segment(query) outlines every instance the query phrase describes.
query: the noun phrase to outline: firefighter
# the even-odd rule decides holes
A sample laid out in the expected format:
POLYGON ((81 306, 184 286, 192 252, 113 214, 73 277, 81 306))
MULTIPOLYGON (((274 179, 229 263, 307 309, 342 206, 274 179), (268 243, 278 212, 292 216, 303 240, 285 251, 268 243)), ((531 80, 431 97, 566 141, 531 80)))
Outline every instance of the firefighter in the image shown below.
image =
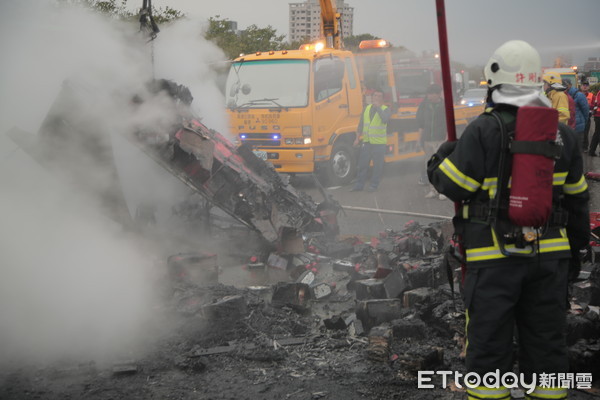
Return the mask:
MULTIPOLYGON (((454 219, 455 231, 465 251, 466 263, 463 292, 466 312, 466 369, 482 377, 489 372, 507 373, 513 371, 513 329, 516 325, 518 332, 518 363, 520 372, 531 379, 538 373, 568 373, 568 362, 564 331, 566 322, 568 272, 578 273, 579 251, 587 245, 589 237, 588 187, 583 175, 582 155, 578 150, 574 132, 563 124, 558 124, 556 160, 550 163, 548 190, 552 213, 545 226, 537 230, 533 242, 523 246, 526 228, 512 225, 507 215, 508 199, 503 202, 511 173, 502 173, 500 164, 504 147, 503 137, 514 130, 518 111, 522 106, 532 106, 547 110, 551 105, 542 92, 540 58, 538 52, 525 41, 513 40, 501 45, 487 62, 484 73, 489 85, 488 103, 492 106, 468 126, 458 142, 444 142, 428 162, 428 177, 437 190, 461 205, 454 219)), ((468 399, 510 399, 510 390, 503 386, 492 388, 487 384, 467 389, 468 399)), ((567 399, 567 389, 536 384, 534 391, 526 396, 531 399, 567 399)))
POLYGON ((569 122, 571 115, 570 116, 569 100, 565 91, 567 89, 563 86, 561 77, 557 73, 551 72, 543 75, 544 89, 546 96, 550 99, 552 107, 558 111, 559 115, 559 122, 566 124, 569 122))

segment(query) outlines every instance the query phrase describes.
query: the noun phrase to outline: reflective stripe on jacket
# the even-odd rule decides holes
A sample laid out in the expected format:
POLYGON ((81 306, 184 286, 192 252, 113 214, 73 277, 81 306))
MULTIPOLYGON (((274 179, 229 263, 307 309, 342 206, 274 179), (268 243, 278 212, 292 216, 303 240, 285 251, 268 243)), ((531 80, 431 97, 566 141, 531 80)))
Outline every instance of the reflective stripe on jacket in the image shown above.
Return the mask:
POLYGON ((567 388, 560 387, 544 386, 536 386, 533 391, 529 394, 524 397, 527 399, 537 399, 560 400, 566 400, 568 397, 568 392, 567 388))
MULTIPOLYGON (((378 112, 375 112, 372 120, 370 115, 372 106, 370 103, 365 109, 363 115, 363 140, 365 143, 378 144, 387 144, 387 125, 382 120, 378 112)), ((381 109, 385 111, 388 107, 382 104, 381 109)))
POLYGON ((467 391, 468 400, 490 399, 501 400, 510 400, 511 396, 510 390, 507 387, 501 386, 497 388, 490 388, 483 386, 478 386, 476 387, 468 387, 466 391, 467 391))
MULTIPOLYGON (((451 154, 446 159, 436 154, 428 162, 428 174, 436 190, 454 201, 460 202, 464 205, 454 219, 462 237, 468 263, 482 265, 501 262, 510 262, 511 257, 503 254, 497 238, 485 216, 469 213, 469 206, 488 205, 497 192, 501 143, 499 125, 495 118, 488 114, 482 114, 466 128, 451 154)), ((555 162, 553 185, 553 202, 557 208, 568 212, 568 221, 566 227, 557 226, 549 226, 543 229, 543 236, 536 242, 541 258, 570 258, 572 250, 577 251, 587 245, 590 233, 588 204, 589 196, 587 184, 583 175, 583 161, 581 152, 577 151, 576 137, 574 132, 563 124, 559 124, 559 134, 556 141, 562 144, 561 157, 555 162)), ((517 249, 514 245, 506 245, 505 250, 509 252, 529 252, 530 250, 517 249)), ((513 107, 506 107, 512 115, 513 122, 517 109, 513 107)), ((511 124, 507 124, 507 131, 511 132, 511 124)))

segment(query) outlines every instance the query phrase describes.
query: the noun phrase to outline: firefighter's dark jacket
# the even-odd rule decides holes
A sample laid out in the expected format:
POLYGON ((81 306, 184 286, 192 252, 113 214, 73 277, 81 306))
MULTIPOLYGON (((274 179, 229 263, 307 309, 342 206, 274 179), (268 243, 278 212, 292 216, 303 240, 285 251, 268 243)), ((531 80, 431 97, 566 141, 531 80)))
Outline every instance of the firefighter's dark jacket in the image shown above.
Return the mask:
MULTIPOLYGON (((469 211, 469 206, 473 209, 482 204, 489 204, 490 198, 495 196, 497 190, 501 139, 500 125, 493 115, 486 112, 469 124, 449 155, 443 153, 443 148, 428 161, 428 173, 430 181, 438 191, 454 201, 462 204, 454 219, 456 230, 462 237, 468 264, 483 267, 511 261, 512 256, 506 256, 499 250, 498 239, 485 218, 469 211)), ((562 152, 554 167, 553 194, 553 209, 567 211, 568 222, 560 224, 550 224, 542 229, 543 235, 539 241, 538 254, 541 259, 558 258, 570 258, 588 244, 590 232, 588 203, 589 197, 588 187, 583 174, 583 160, 573 131, 565 125, 559 123, 559 136, 556 143, 562 143, 562 152)), ((517 107, 503 106, 498 109, 503 121, 507 121, 507 133, 514 129, 517 107)), ((519 251, 512 245, 508 245, 507 250, 519 251)))

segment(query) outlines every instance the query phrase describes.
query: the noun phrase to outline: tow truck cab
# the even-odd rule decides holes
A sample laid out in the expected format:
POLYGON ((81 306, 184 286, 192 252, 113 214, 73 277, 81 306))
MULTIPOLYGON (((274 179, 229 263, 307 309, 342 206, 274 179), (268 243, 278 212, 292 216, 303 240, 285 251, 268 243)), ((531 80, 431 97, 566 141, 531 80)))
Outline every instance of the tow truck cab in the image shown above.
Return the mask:
POLYGON ((278 171, 289 173, 309 173, 314 171, 316 163, 329 160, 332 148, 339 138, 348 136, 347 141, 351 144, 354 139, 354 134, 362 109, 362 94, 356 66, 351 51, 328 49, 319 52, 309 50, 273 51, 240 57, 233 62, 226 85, 226 105, 230 115, 230 129, 239 141, 253 146, 257 155, 271 162, 278 171))

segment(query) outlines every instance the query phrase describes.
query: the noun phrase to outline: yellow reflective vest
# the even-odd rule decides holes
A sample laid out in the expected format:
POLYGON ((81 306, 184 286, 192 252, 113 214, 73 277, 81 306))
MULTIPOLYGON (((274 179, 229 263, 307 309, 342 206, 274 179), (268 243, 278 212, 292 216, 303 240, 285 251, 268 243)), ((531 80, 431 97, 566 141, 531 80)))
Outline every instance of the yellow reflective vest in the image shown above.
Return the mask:
MULTIPOLYGON (((378 112, 375 112, 373 117, 371 120, 371 103, 365 109, 363 115, 363 132, 362 141, 366 143, 377 144, 387 144, 387 124, 383 122, 378 112)), ((382 104, 381 109, 385 111, 388 107, 382 104)))

